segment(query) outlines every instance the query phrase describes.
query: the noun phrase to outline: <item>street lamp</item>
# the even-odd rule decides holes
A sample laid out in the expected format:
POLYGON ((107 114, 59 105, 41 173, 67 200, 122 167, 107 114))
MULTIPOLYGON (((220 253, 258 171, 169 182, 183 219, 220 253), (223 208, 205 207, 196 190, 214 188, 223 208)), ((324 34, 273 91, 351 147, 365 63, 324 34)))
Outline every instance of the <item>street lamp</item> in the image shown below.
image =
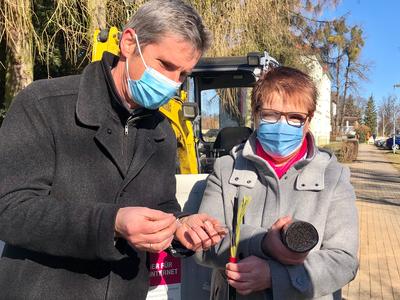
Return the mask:
POLYGON ((394 108, 393 117, 393 143, 392 147, 394 155, 396 152, 396 111, 394 108))
MULTIPOLYGON (((396 152, 396 105, 394 105, 393 110, 393 143, 392 147, 394 155, 396 152)), ((394 84, 393 88, 398 88, 400 87, 400 83, 396 84, 394 84)))

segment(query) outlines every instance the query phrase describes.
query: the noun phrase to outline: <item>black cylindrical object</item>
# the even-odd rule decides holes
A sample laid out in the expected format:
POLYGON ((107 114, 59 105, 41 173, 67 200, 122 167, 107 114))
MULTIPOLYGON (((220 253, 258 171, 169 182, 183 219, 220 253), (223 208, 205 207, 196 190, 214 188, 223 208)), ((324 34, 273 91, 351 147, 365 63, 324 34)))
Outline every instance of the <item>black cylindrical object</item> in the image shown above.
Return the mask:
POLYGON ((308 251, 315 247, 318 242, 319 237, 316 228, 310 223, 303 221, 296 220, 284 227, 281 232, 281 236, 283 244, 289 249, 294 252, 303 253, 308 251))

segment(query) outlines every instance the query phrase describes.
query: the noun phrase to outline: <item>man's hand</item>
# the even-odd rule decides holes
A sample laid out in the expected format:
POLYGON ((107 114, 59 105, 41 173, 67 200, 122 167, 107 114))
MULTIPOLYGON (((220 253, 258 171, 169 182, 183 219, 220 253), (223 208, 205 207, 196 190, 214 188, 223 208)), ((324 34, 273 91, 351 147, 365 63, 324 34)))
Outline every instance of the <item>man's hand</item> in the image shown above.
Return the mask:
POLYGON ((301 253, 294 252, 290 250, 282 243, 281 238, 281 230, 292 222, 291 216, 287 216, 281 218, 276 221, 268 231, 263 240, 262 245, 263 251, 281 263, 287 265, 298 265, 303 263, 307 256, 309 252, 301 253))
POLYGON ((167 248, 171 243, 177 227, 176 220, 173 214, 164 213, 164 212, 143 207, 126 207, 118 210, 115 223, 115 231, 117 236, 120 236, 126 240, 133 247, 139 250, 157 253, 167 248))
POLYGON ((241 260, 237 263, 227 263, 225 272, 228 279, 228 283, 235 288, 238 293, 243 295, 247 295, 254 292, 261 291, 267 289, 271 287, 271 279, 270 268, 266 260, 264 260, 255 256, 250 256, 241 260))
POLYGON ((178 226, 177 230, 175 234, 175 238, 184 246, 188 249, 195 251, 202 249, 206 250, 221 241, 221 240, 227 233, 223 226, 215 219, 211 217, 206 214, 195 214, 193 215, 187 216, 177 220, 178 226))

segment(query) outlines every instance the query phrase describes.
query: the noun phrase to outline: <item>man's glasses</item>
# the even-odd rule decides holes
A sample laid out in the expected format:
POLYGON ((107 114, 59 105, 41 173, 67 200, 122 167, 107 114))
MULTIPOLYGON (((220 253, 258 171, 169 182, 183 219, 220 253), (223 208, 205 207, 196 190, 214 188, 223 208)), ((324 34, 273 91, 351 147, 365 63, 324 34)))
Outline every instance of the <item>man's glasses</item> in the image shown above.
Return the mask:
POLYGON ((292 126, 296 127, 300 127, 304 125, 304 124, 307 120, 309 116, 309 115, 305 113, 295 112, 282 112, 271 109, 264 109, 260 110, 260 117, 264 122, 272 124, 276 123, 280 120, 282 115, 285 116, 287 123, 292 126))

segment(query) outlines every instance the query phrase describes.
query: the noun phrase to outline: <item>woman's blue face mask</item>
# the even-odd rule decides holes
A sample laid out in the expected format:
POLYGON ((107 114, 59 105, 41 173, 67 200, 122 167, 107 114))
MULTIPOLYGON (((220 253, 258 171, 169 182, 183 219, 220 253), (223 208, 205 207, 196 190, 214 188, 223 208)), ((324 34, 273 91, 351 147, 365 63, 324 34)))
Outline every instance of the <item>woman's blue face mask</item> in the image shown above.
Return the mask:
POLYGON ((290 125, 284 120, 272 124, 261 120, 258 127, 257 132, 257 137, 264 151, 270 155, 274 157, 286 157, 293 153, 301 146, 303 138, 303 132, 304 124, 300 127, 295 127, 290 125))
POLYGON ((135 35, 136 41, 141 58, 145 67, 145 71, 144 72, 139 80, 132 80, 129 75, 128 60, 126 58, 126 65, 127 79, 128 91, 133 101, 143 107, 150 109, 157 109, 168 102, 173 96, 175 96, 181 84, 180 82, 175 82, 159 72, 152 68, 147 66, 143 58, 138 39, 136 33, 135 35))

